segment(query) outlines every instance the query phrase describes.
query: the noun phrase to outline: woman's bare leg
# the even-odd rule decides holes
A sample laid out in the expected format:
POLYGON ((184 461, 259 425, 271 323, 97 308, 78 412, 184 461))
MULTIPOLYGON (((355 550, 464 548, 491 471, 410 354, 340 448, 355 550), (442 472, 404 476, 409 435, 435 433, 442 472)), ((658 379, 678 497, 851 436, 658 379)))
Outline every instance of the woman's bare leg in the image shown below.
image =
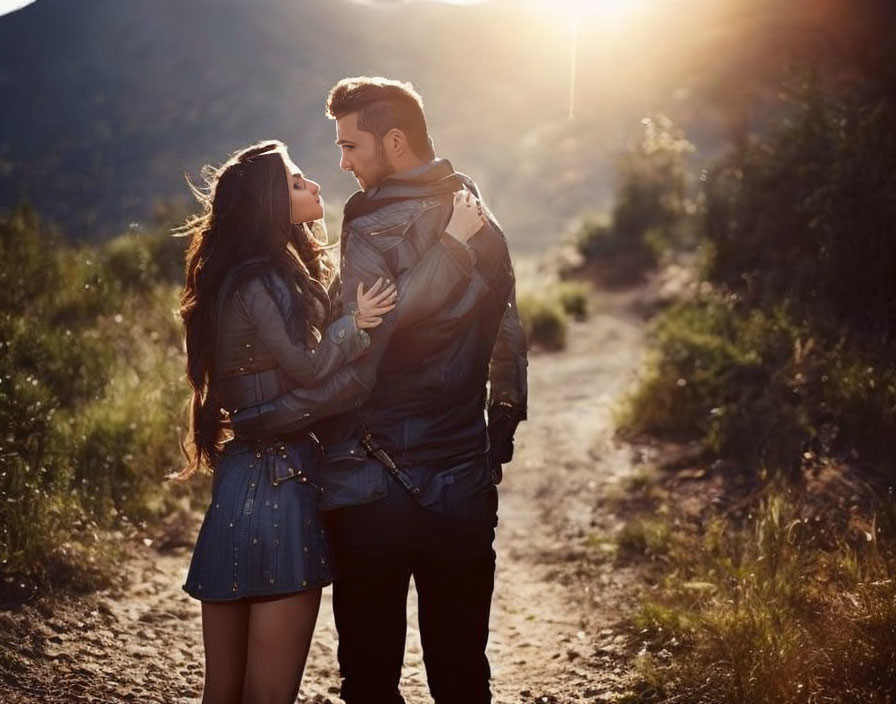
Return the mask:
POLYGON ((205 650, 205 677, 202 704, 240 704, 244 685, 244 681, 249 624, 250 605, 246 600, 221 603, 202 602, 203 637, 205 650))
POLYGON ((245 677, 243 704, 293 704, 298 693, 320 605, 321 589, 316 589, 273 600, 253 601, 250 608, 247 661, 245 677))

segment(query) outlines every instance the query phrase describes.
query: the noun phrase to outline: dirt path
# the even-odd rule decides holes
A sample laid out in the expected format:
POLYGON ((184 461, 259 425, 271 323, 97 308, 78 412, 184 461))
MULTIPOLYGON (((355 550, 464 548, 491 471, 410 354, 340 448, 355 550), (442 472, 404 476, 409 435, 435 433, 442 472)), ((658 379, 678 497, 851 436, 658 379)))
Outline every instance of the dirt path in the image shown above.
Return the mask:
MULTIPOLYGON (((592 536, 605 536, 617 528, 618 519, 606 510, 603 498, 632 472, 631 449, 612 440, 611 409, 639 366, 643 350, 643 323, 632 311, 633 296, 599 294, 590 321, 572 325, 568 350, 560 354, 533 354, 530 365, 530 420, 519 430, 517 455, 501 487, 497 548, 499 561, 490 646, 496 704, 526 703, 611 702, 624 687, 626 660, 623 653, 624 637, 613 630, 629 601, 635 575, 602 557, 592 536)), ((85 600, 51 607, 38 605, 0 613, 0 701, 10 704, 104 702, 172 703, 196 701, 201 693, 202 651, 198 605, 179 590, 190 558, 186 547, 162 551, 142 545, 126 567, 129 585, 85 600)), ((327 589, 300 701, 339 702, 335 661, 335 632, 327 589)), ((416 599, 412 598, 403 692, 409 704, 429 703, 415 614, 416 599)))

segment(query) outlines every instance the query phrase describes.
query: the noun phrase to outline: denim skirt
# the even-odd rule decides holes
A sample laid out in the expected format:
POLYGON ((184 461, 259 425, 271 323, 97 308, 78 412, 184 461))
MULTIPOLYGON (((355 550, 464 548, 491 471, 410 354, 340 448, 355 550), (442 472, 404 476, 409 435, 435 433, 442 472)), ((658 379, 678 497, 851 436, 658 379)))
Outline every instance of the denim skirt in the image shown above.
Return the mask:
POLYGON ((215 466, 211 500, 198 536, 184 588, 189 595, 203 601, 227 601, 255 597, 283 595, 327 585, 332 579, 326 536, 319 515, 318 450, 308 438, 300 440, 266 442, 230 441, 215 466))

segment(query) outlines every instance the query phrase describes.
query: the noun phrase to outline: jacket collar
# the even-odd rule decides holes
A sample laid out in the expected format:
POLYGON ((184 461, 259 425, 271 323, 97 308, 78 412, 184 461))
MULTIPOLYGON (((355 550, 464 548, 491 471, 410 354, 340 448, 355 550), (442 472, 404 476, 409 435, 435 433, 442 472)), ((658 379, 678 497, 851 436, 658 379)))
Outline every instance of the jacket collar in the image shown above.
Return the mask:
POLYGON ((353 194, 346 203, 344 210, 344 222, 374 211, 391 203, 402 200, 424 198, 451 193, 467 185, 469 179, 455 171, 450 162, 443 158, 437 158, 410 170, 389 176, 377 186, 366 191, 359 191, 353 194))

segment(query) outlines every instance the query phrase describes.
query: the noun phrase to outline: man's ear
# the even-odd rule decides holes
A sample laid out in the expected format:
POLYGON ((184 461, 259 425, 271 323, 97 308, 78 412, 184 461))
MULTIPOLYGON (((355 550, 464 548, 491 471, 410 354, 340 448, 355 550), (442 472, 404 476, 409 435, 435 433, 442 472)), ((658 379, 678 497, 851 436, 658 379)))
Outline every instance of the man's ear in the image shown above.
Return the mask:
POLYGON ((384 145, 386 152, 397 158, 401 157, 406 153, 407 147, 407 138, 403 131, 397 128, 393 128, 384 135, 384 145))

